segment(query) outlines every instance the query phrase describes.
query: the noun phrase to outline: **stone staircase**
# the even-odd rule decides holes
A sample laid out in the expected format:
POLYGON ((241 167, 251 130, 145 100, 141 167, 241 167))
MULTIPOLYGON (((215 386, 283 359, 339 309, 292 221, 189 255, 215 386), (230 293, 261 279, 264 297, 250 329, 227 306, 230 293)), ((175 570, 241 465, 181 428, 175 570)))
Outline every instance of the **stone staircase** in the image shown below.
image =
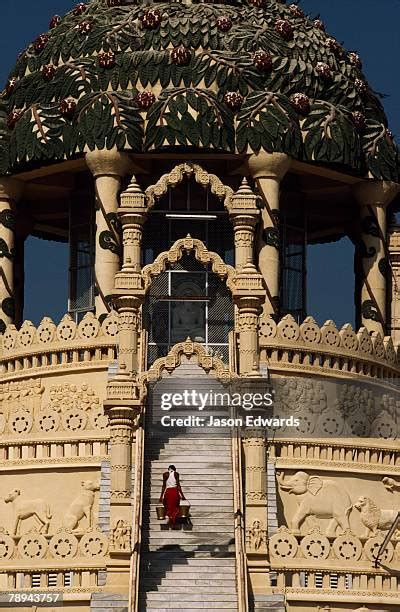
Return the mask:
MULTIPOLYGON (((159 402, 153 401, 152 413, 147 415, 144 480, 144 497, 139 610, 159 612, 206 610, 237 610, 232 470, 231 441, 229 431, 223 431, 189 428, 170 431, 154 427, 155 405, 159 402), (170 463, 174 464, 180 474, 183 492, 191 504, 190 522, 179 524, 177 529, 168 529, 167 522, 157 520, 156 509, 161 491, 162 475, 170 463)), ((202 417, 208 414, 205 410, 202 417)))

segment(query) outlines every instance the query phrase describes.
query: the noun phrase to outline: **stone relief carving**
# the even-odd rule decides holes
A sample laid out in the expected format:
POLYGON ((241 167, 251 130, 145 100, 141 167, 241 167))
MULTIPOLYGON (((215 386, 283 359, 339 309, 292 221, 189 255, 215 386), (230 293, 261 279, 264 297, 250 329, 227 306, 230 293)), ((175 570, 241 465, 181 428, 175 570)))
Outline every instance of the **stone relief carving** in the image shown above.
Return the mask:
POLYGON ((385 487, 388 491, 392 493, 397 490, 399 490, 400 492, 400 482, 395 481, 393 478, 387 477, 383 477, 382 481, 385 487))
POLYGON ((247 530, 247 543, 249 550, 257 552, 261 550, 259 549, 265 548, 267 541, 267 531, 259 520, 255 520, 252 525, 250 529, 247 530))
POLYGON ((111 533, 110 538, 110 549, 115 552, 130 552, 131 548, 131 534, 132 530, 129 524, 125 520, 119 519, 116 523, 111 533))
POLYGON ((14 545, 14 541, 12 537, 10 537, 9 532, 2 527, 0 529, 0 560, 4 561, 9 559, 13 556, 15 546, 14 545))
POLYGON ((95 558, 102 557, 107 553, 108 547, 108 539, 105 534, 96 528, 90 528, 83 536, 80 541, 80 550, 83 556, 91 559, 95 558))
POLYGON ((13 508, 14 519, 13 534, 19 536, 21 523, 23 521, 32 517, 36 518, 40 525, 39 529, 39 533, 43 532, 48 533, 50 522, 52 515, 49 505, 42 499, 21 499, 21 492, 19 489, 15 489, 8 494, 4 499, 6 504, 10 503, 13 508))
POLYGON ((78 549, 78 540, 76 536, 72 532, 72 531, 65 528, 59 528, 56 533, 51 539, 49 543, 49 549, 51 553, 54 558, 63 559, 67 559, 76 556, 78 549))
POLYGON ((387 439, 396 439, 399 434, 400 396, 395 390, 382 394, 381 389, 371 384, 358 384, 342 383, 339 379, 321 380, 295 376, 283 379, 279 377, 272 379, 272 386, 275 393, 273 415, 279 418, 297 417, 301 423, 296 427, 281 427, 276 430, 275 436, 303 437, 311 434, 322 437, 341 436, 373 437, 387 439))
POLYGON ((44 390, 40 379, 30 379, 25 381, 7 382, 0 386, 0 411, 6 418, 13 412, 20 410, 31 412, 35 410, 40 409, 42 397, 44 390))
POLYGON ((353 507, 357 509, 360 513, 361 520, 366 529, 365 533, 365 537, 376 536, 379 532, 379 530, 388 531, 392 525, 398 514, 397 510, 384 509, 380 509, 373 500, 362 495, 356 502, 353 507))
POLYGON ((31 529, 30 531, 23 535, 20 539, 18 543, 18 550, 21 557, 30 560, 35 560, 44 558, 46 554, 47 548, 47 541, 45 537, 35 529, 31 529))
POLYGON ((317 527, 304 537, 302 539, 300 547, 304 557, 310 560, 316 560, 327 559, 329 555, 331 547, 329 540, 325 535, 321 534, 321 532, 317 527))
MULTIPOLYGON (((329 538, 321 533, 319 529, 313 529, 307 535, 295 537, 286 527, 280 527, 277 531, 269 540, 269 549, 271 557, 275 562, 281 563, 285 566, 290 565, 291 560, 304 559, 318 563, 327 559, 331 563, 336 563, 341 568, 348 567, 354 569, 354 565, 362 563, 368 566, 373 563, 383 541, 382 535, 367 539, 363 545, 360 539, 349 531, 335 538, 329 538)), ((381 558, 382 562, 400 561, 400 547, 398 542, 395 552, 393 544, 389 543, 381 558)))
POLYGON ((322 478, 318 476, 310 476, 307 472, 299 471, 292 476, 285 478, 283 473, 278 473, 277 478, 280 489, 293 494, 302 496, 297 510, 291 520, 290 529, 294 535, 300 535, 300 527, 307 517, 311 517, 314 523, 316 518, 326 518, 331 519, 326 531, 327 536, 335 536, 338 526, 344 532, 350 528, 349 521, 349 517, 352 507, 352 503, 347 492, 333 480, 322 478))
MULTIPOLYGON (((66 561, 75 557, 83 557, 90 559, 106 555, 108 550, 108 537, 97 524, 95 509, 96 494, 100 489, 96 478, 81 481, 81 490, 72 503, 68 505, 68 492, 72 486, 69 485, 62 497, 63 501, 58 503, 51 497, 43 496, 43 499, 28 498, 20 489, 15 488, 8 493, 6 488, 0 501, 0 525, 3 517, 6 524, 0 526, 0 564, 10 559, 19 559, 31 561, 47 558, 59 561, 66 561)), ((128 524, 119 520, 115 526, 115 546, 130 552, 130 529, 128 524)))
POLYGON ((77 529, 82 519, 86 516, 88 529, 93 527, 93 507, 95 499, 95 493, 101 489, 98 483, 90 480, 82 480, 81 485, 82 489, 78 496, 76 497, 67 510, 64 517, 64 527, 73 531, 77 529))
POLYGON ((68 432, 78 432, 86 429, 105 430, 108 426, 108 418, 105 414, 99 398, 90 385, 86 383, 79 385, 68 383, 51 386, 49 393, 49 402, 43 406, 42 401, 44 390, 40 379, 0 384, 0 433, 6 432, 12 435, 20 435, 30 433, 42 433, 51 434, 61 429, 68 432))
POLYGON ((50 401, 49 403, 52 409, 58 412, 64 413, 71 409, 78 408, 84 411, 87 411, 91 409, 97 409, 100 403, 100 399, 96 395, 91 386, 84 382, 79 388, 76 384, 64 383, 64 384, 52 386, 50 389, 50 401))

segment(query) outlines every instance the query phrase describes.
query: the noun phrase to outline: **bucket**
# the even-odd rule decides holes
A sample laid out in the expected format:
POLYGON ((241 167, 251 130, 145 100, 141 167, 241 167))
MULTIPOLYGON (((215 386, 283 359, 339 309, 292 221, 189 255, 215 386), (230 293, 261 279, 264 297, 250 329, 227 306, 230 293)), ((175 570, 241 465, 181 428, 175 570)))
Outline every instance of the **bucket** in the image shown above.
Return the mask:
POLYGON ((180 513, 180 517, 183 518, 189 518, 190 504, 187 500, 183 500, 180 505, 179 507, 180 513))
POLYGON ((158 520, 163 520, 166 518, 166 514, 165 507, 162 505, 160 505, 156 507, 157 517, 158 520))

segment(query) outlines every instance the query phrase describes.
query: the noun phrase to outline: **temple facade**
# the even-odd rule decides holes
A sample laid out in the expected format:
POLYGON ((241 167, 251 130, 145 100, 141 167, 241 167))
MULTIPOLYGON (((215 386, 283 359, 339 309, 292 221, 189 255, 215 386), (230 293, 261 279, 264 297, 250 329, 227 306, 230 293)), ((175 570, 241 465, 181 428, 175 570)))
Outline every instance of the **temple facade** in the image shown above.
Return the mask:
POLYGON ((400 230, 396 223, 400 189, 398 155, 381 103, 363 76, 361 59, 327 34, 323 22, 305 15, 298 5, 272 0, 156 2, 120 0, 92 0, 50 20, 49 29, 21 52, 0 100, 0 600, 6 609, 37 610, 39 595, 53 611, 59 608, 72 612, 210 610, 297 612, 394 612, 399 609, 400 530, 395 527, 400 505, 400 458, 399 454, 400 230), (335 242, 347 236, 353 242, 356 324, 335 325, 335 311, 324 324, 317 323, 307 312, 307 246, 335 242), (36 325, 24 318, 24 243, 28 235, 69 244, 69 300, 61 322, 49 318, 43 295, 43 319, 36 325), (163 405, 164 398, 200 389, 217 394, 272 394, 273 403, 258 420, 235 405, 214 411, 209 403, 201 413, 186 401, 171 409, 163 405), (191 504, 190 517, 173 530, 156 517, 163 473, 169 464, 177 465, 184 493, 191 504), (164 419, 200 416, 205 420, 169 426, 164 419), (211 423, 213 417, 234 420, 219 427, 211 423))

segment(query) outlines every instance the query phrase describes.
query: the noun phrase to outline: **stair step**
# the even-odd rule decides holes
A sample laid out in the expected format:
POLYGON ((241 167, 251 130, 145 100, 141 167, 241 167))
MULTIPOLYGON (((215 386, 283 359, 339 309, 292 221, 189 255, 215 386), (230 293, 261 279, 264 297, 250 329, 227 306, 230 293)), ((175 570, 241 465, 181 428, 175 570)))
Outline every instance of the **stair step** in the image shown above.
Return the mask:
MULTIPOLYGON (((185 483, 186 490, 190 491, 194 494, 203 498, 211 495, 218 494, 232 494, 232 485, 231 487, 215 485, 206 485, 202 486, 192 485, 188 483, 183 479, 181 480, 182 490, 185 483)), ((161 484, 162 483, 158 482, 150 485, 145 483, 143 489, 146 494, 150 492, 153 494, 158 493, 158 498, 161 490, 161 484)))
POLYGON ((172 553, 176 553, 177 548, 186 558, 188 555, 187 553, 195 554, 200 558, 212 560, 211 563, 214 563, 215 554, 220 554, 226 556, 230 553, 234 558, 235 554, 235 548, 234 544, 229 545, 221 544, 217 544, 213 545, 208 542, 207 544, 202 544, 199 551, 199 544, 183 544, 177 547, 176 545, 172 544, 164 544, 160 546, 157 544, 143 544, 143 549, 149 553, 158 554, 161 552, 172 553))
POLYGON ((142 593, 163 593, 167 594, 174 593, 177 595, 186 594, 193 594, 195 589, 196 594, 212 594, 212 592, 215 588, 215 593, 219 595, 227 595, 232 594, 232 586, 213 585, 214 589, 211 588, 211 585, 205 586, 201 586, 194 583, 190 586, 181 586, 174 583, 172 585, 164 586, 163 584, 159 586, 158 584, 156 587, 156 591, 154 591, 154 585, 150 586, 148 590, 142 587, 142 593))
POLYGON ((159 605, 149 604, 144 604, 146 612, 148 611, 161 612, 175 612, 176 610, 180 610, 180 612, 193 612, 193 610, 202 609, 208 609, 212 608, 214 610, 233 610, 237 611, 237 603, 229 602, 205 602, 207 603, 199 602, 191 602, 190 607, 187 607, 187 603, 174 602, 173 607, 159 607, 159 605))
MULTIPOLYGON (((233 507, 216 509, 213 505, 209 510, 206 506, 191 505, 189 511, 191 519, 201 522, 207 522, 207 524, 225 524, 230 521, 234 521, 234 516, 233 507)), ((156 512, 156 508, 162 505, 157 499, 157 504, 152 504, 150 508, 145 509, 144 516, 147 520, 153 519, 158 523, 163 523, 158 518, 156 512)))
MULTIPOLYGON (((211 531, 213 527, 218 528, 228 528, 233 529, 233 519, 229 524, 229 518, 216 520, 208 519, 200 519, 194 515, 191 515, 191 525, 182 522, 182 531, 189 531, 194 530, 196 531, 204 529, 211 531)), ((159 520, 154 516, 149 519, 145 516, 142 523, 146 528, 150 527, 157 530, 163 530, 165 531, 169 529, 167 519, 163 520, 159 520)), ((223 532, 225 529, 222 529, 223 532)))
MULTIPOLYGON (((186 470, 180 466, 179 472, 180 478, 186 482, 193 482, 193 484, 210 483, 211 477, 213 482, 232 482, 232 470, 222 466, 218 469, 213 468, 215 470, 210 478, 210 473, 205 471, 201 465, 198 465, 195 472, 186 470)), ((154 466, 149 473, 152 481, 160 479, 162 481, 163 473, 167 470, 164 465, 164 469, 160 466, 154 466)))
POLYGON ((194 533, 190 531, 182 532, 183 531, 173 530, 164 532, 152 533, 149 535, 144 535, 142 539, 143 542, 163 542, 166 544, 175 544, 179 546, 182 544, 228 544, 231 542, 233 534, 233 528, 232 531, 227 533, 214 533, 211 535, 209 531, 204 531, 201 533, 194 533))
POLYGON ((171 533, 171 537, 180 538, 185 534, 196 533, 231 533, 235 530, 233 524, 222 524, 218 525, 206 524, 201 525, 196 522, 191 525, 178 525, 179 529, 171 530, 167 523, 158 522, 155 520, 148 522, 144 521, 143 524, 146 528, 150 525, 153 534, 164 534, 171 533))
MULTIPOLYGON (((186 557, 178 550, 172 554, 169 552, 159 552, 156 554, 149 554, 144 551, 141 557, 142 562, 147 566, 152 567, 158 564, 162 564, 164 568, 166 562, 172 566, 182 568, 195 565, 197 569, 203 568, 201 569, 209 568, 209 564, 207 560, 198 556, 200 555, 186 557)), ((232 566, 232 559, 231 555, 222 555, 215 555, 215 560, 214 567, 228 567, 232 566)))
MULTIPOLYGON (((180 593, 179 598, 181 602, 200 602, 204 601, 211 602, 235 602, 237 598, 236 594, 200 593, 186 592, 188 593, 180 593)), ((175 601, 175 593, 170 593, 146 592, 146 601, 175 601)))
MULTIPOLYGON (((192 612, 196 610, 237 610, 236 577, 234 534, 233 484, 230 429, 199 428, 170 429, 159 427, 157 421, 167 413, 157 409, 147 413, 147 422, 151 431, 145 442, 145 474, 144 493, 146 500, 143 517, 140 595, 140 611, 159 612, 192 612), (164 473, 170 464, 176 465, 184 492, 191 504, 190 522, 180 522, 177 529, 169 529, 167 520, 159 521, 156 512, 164 473)), ((215 411, 205 411, 199 415, 208 418, 209 414, 218 415, 215 411)), ((181 415, 174 411, 173 417, 188 416, 183 410, 181 415)), ((205 390, 209 388, 209 381, 206 376, 204 380, 205 390)), ((226 412, 221 412, 219 416, 226 417, 226 412)), ((177 384, 185 384, 183 379, 177 384)))
POLYGON ((193 576, 190 574, 178 573, 174 571, 169 573, 165 578, 159 573, 151 573, 149 578, 145 578, 143 581, 143 586, 150 585, 154 586, 154 583, 157 579, 159 586, 188 586, 195 587, 199 586, 216 587, 229 585, 230 587, 235 586, 235 578, 234 574, 229 574, 226 576, 221 573, 217 575, 213 573, 207 580, 205 577, 199 578, 198 572, 193 576))
POLYGON ((165 448, 176 448, 180 450, 183 449, 191 450, 196 449, 218 449, 226 451, 229 451, 231 447, 231 439, 215 439, 198 440, 182 438, 176 438, 174 439, 170 439, 162 440, 164 439, 152 440, 151 442, 147 442, 145 446, 145 453, 149 450, 159 450, 165 448))

